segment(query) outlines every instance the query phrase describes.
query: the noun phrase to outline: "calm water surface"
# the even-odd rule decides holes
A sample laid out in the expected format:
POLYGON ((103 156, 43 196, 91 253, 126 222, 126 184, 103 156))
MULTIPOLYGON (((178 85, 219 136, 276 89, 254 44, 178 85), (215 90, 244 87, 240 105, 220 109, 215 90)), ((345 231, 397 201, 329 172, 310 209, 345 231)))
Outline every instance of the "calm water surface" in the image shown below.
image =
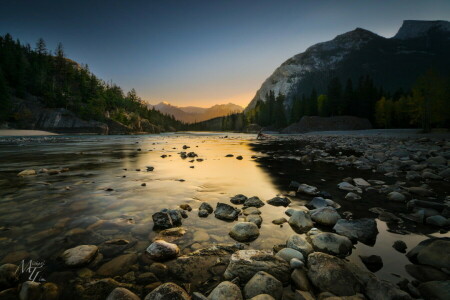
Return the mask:
MULTIPOLYGON (((335 166, 323 165, 301 166, 296 159, 280 159, 275 162, 264 158, 275 145, 261 144, 255 140, 255 135, 229 134, 225 139, 223 133, 182 133, 172 134, 129 136, 63 136, 44 138, 0 139, 0 261, 5 262, 18 262, 23 259, 30 258, 47 261, 51 272, 56 257, 66 249, 81 244, 98 244, 108 239, 124 238, 133 242, 129 252, 142 252, 157 234, 153 229, 152 214, 164 208, 176 208, 185 202, 194 209, 182 223, 188 233, 177 243, 185 254, 213 243, 235 243, 228 235, 233 224, 219 220, 212 215, 207 218, 198 218, 197 210, 202 201, 207 201, 214 207, 217 202, 230 203, 228 199, 236 194, 260 197, 263 201, 287 192, 290 179, 318 186, 335 196, 334 200, 342 205, 341 213, 346 210, 352 211, 356 217, 377 217, 366 210, 371 207, 384 205, 375 199, 349 204, 343 200, 344 193, 336 189, 336 185, 345 177, 359 175, 366 179, 380 179, 371 173, 352 170, 338 171, 335 166), (37 170, 42 168, 51 169, 69 168, 68 172, 55 175, 41 174, 21 178, 16 175, 19 171, 32 168, 37 170), (179 151, 195 152, 202 161, 180 158, 179 151), (153 166, 155 171, 147 172, 146 166, 153 166), (183 145, 188 145, 190 149, 182 150, 183 145), (236 156, 226 158, 227 153, 236 156), (235 159, 242 154, 243 160, 235 159), (255 155, 260 158, 250 158, 255 155)), ((408 263, 405 255, 394 250, 391 246, 396 239, 405 241, 409 249, 428 237, 424 233, 436 236, 445 236, 426 228, 412 228, 406 236, 389 232, 386 223, 377 220, 379 233, 374 247, 358 243, 349 259, 362 266, 358 255, 381 255, 385 266, 376 274, 381 278, 392 281, 398 281, 396 274, 409 278, 403 267, 408 263)), ((282 243, 294 232, 287 223, 281 227, 270 223, 273 219, 284 217, 285 208, 266 205, 261 208, 263 221, 259 238, 248 245, 248 248, 271 249, 273 245, 282 243)), ((304 205, 310 198, 291 197, 293 208, 304 205)))

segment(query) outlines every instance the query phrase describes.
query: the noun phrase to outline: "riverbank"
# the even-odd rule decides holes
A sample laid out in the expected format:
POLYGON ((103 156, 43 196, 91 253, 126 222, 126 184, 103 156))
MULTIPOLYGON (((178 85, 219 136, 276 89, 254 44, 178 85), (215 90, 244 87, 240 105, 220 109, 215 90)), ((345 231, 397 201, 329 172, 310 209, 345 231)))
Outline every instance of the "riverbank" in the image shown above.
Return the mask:
POLYGON ((355 299, 379 299, 420 297, 428 299, 445 294, 446 283, 449 279, 446 254, 449 246, 448 179, 449 141, 435 138, 396 138, 374 136, 322 135, 276 136, 275 140, 257 141, 255 136, 225 133, 174 133, 155 136, 91 136, 55 137, 50 140, 29 140, 0 145, 0 225, 5 238, 0 240, 0 256, 4 277, 0 279, 8 288, 0 295, 13 297, 31 290, 46 299, 117 299, 126 293, 129 299, 158 299, 164 296, 173 299, 266 299, 325 299, 333 296, 351 296, 355 299), (28 277, 16 278, 10 271, 29 259, 45 261, 44 283, 23 283, 28 277))
POLYGON ((33 130, 27 130, 7 129, 0 129, 0 137, 12 137, 17 136, 15 137, 35 136, 49 136, 58 135, 57 133, 47 132, 49 131, 33 130))

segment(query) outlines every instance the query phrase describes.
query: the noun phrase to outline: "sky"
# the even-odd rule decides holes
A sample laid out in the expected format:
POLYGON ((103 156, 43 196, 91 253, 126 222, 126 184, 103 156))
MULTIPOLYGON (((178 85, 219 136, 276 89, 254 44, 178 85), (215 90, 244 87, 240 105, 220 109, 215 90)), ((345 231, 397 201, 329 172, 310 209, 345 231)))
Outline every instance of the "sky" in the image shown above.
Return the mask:
POLYGON ((63 44, 67 57, 83 64, 87 64, 92 72, 104 80, 116 83, 126 91, 134 87, 141 98, 153 104, 164 101, 180 106, 192 105, 205 107, 230 102, 245 106, 249 103, 263 82, 282 63, 290 57, 303 51, 313 44, 329 40, 342 33, 361 27, 390 38, 397 32, 404 20, 450 20, 450 0, 381 0, 375 1, 353 0, 238 0, 177 0, 144 1, 130 0, 85 1, 43 0, 0 0, 0 34, 9 33, 22 42, 34 45, 38 38, 43 37, 49 49, 55 49, 58 42, 63 44))

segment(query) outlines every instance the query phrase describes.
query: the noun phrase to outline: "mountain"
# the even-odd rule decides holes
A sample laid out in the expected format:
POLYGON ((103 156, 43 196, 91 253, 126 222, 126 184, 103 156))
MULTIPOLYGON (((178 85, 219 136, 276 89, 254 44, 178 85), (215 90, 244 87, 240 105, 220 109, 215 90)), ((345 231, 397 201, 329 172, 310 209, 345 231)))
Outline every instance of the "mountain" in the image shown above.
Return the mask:
POLYGON ((192 123, 199 122, 211 119, 218 117, 226 116, 235 113, 239 113, 243 111, 243 107, 232 103, 215 105, 211 107, 207 108, 196 107, 194 106, 182 107, 174 106, 167 102, 161 102, 155 105, 148 105, 149 108, 154 108, 158 111, 164 114, 172 115, 177 120, 187 123, 192 123))
POLYGON ((375 85, 392 92, 402 89, 409 90, 418 77, 431 67, 446 76, 450 75, 450 21, 420 21, 406 20, 403 24, 396 35, 391 38, 386 38, 364 29, 358 28, 352 31, 339 35, 332 40, 311 46, 304 52, 291 57, 275 70, 271 76, 265 80, 261 87, 247 107, 246 111, 254 108, 259 100, 266 101, 270 90, 276 95, 283 94, 287 97, 284 103, 286 108, 292 107, 294 97, 304 94, 309 95, 315 88, 319 94, 324 92, 331 79, 337 77, 343 82, 350 78, 353 82, 358 82, 359 78, 367 75, 371 77, 375 85))

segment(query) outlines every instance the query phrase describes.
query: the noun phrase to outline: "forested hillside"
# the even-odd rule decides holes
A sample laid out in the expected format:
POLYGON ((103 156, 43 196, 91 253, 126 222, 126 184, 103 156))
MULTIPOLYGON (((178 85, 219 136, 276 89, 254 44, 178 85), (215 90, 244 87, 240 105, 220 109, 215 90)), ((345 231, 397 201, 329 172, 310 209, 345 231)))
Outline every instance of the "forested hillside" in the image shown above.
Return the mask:
POLYGON ((39 39, 34 47, 22 44, 19 40, 14 40, 11 35, 0 36, 0 124, 5 122, 25 128, 31 128, 40 122, 38 118, 42 118, 42 110, 34 111, 31 107, 41 107, 47 109, 64 109, 72 113, 77 117, 83 120, 92 120, 109 123, 113 122, 114 126, 124 127, 128 131, 147 131, 156 132, 162 130, 174 130, 179 129, 184 125, 173 118, 152 109, 148 109, 145 103, 139 98, 134 89, 126 93, 117 85, 103 81, 90 72, 87 65, 81 65, 67 58, 64 52, 63 45, 59 44, 54 52, 48 50, 43 39, 39 39))

